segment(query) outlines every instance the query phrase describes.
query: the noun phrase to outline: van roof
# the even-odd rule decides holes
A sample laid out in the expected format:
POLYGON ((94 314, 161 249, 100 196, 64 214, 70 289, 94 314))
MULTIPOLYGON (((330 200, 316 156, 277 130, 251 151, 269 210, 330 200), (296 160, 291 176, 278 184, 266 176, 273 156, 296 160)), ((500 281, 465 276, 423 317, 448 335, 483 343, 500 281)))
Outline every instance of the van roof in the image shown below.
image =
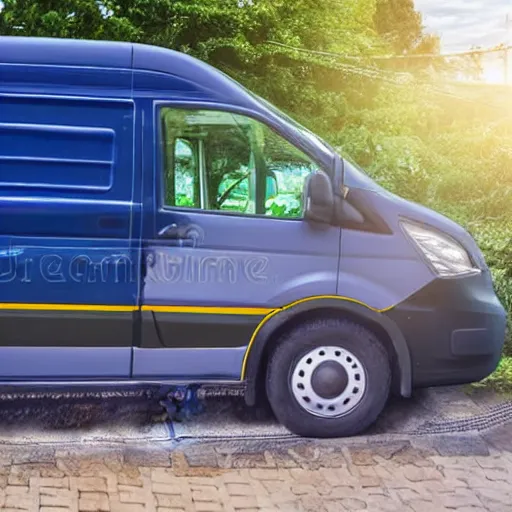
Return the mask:
POLYGON ((180 52, 161 47, 125 42, 11 36, 0 36, 0 64, 43 65, 143 70, 164 73, 180 77, 183 80, 200 83, 203 88, 215 91, 217 98, 229 98, 232 102, 248 106, 252 102, 250 96, 234 82, 221 72, 205 62, 180 52))
POLYGON ((0 36, 0 62, 7 63, 41 65, 65 65, 98 67, 125 68, 132 67, 132 43, 48 38, 11 36, 0 36))
POLYGON ((190 71, 219 71, 209 65, 184 53, 161 47, 127 42, 34 37, 10 36, 0 36, 0 63, 89 67, 101 67, 122 69, 142 69, 183 75, 184 68, 191 68, 190 71))

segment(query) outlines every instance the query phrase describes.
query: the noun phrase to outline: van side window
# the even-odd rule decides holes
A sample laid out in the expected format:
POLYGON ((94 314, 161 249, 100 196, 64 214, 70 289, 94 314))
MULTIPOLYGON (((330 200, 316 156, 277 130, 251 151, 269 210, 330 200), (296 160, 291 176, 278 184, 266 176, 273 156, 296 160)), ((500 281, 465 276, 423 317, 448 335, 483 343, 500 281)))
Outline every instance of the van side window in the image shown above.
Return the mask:
POLYGON ((303 214, 303 189, 307 176, 319 167, 310 158, 267 126, 247 116, 215 110, 189 110, 162 108, 161 113, 162 149, 165 207, 183 207, 246 214, 293 218, 300 218, 303 214))

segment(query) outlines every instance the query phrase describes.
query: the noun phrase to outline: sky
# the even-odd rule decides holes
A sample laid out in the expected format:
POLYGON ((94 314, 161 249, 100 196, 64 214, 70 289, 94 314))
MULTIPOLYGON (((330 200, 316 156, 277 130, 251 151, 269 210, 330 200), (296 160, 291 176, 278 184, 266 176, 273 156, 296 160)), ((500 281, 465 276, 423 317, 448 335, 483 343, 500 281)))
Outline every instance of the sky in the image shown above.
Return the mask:
MULTIPOLYGON (((439 35, 441 39, 441 52, 455 52, 468 50, 474 47, 489 48, 501 43, 512 44, 512 0, 415 0, 416 9, 421 13, 426 31, 439 35), (510 19, 508 31, 506 21, 507 13, 510 19)), ((504 81, 503 62, 500 54, 493 54, 483 59, 484 71, 484 77, 487 82, 499 83, 504 81)), ((509 67, 512 67, 512 50, 509 54, 509 67)))
POLYGON ((490 47, 506 41, 508 36, 508 42, 512 43, 512 0, 415 0, 416 9, 422 13, 424 25, 429 32, 434 32, 441 36, 442 51, 460 51, 468 49, 472 46, 490 47), (509 34, 506 30, 506 18, 507 12, 511 19, 509 34))

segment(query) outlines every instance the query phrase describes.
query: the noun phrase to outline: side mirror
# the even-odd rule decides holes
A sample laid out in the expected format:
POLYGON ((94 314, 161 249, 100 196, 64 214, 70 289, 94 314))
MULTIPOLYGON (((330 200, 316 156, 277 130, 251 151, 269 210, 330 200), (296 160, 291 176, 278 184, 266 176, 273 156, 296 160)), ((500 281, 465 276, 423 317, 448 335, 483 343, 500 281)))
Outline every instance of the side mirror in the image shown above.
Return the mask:
POLYGON ((325 172, 318 170, 309 175, 305 182, 304 195, 305 212, 304 217, 308 220, 319 222, 327 223, 332 222, 334 210, 334 194, 331 181, 329 177, 325 172))

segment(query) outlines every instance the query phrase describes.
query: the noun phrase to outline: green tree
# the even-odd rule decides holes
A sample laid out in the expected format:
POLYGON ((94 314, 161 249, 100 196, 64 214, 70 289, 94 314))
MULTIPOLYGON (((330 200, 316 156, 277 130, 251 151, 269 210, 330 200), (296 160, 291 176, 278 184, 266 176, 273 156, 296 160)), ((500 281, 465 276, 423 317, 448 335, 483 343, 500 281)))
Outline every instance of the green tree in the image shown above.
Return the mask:
POLYGON ((0 14, 0 34, 7 35, 21 35, 45 37, 56 37, 82 39, 95 39, 128 40, 135 38, 139 32, 126 18, 112 16, 107 2, 99 2, 95 0, 3 0, 3 9, 0 14))
POLYGON ((373 19, 377 33, 389 42, 394 51, 399 55, 406 52, 427 53, 432 53, 439 50, 439 39, 435 36, 429 35, 425 35, 423 30, 421 14, 414 9, 414 0, 377 0, 376 7, 373 19))

